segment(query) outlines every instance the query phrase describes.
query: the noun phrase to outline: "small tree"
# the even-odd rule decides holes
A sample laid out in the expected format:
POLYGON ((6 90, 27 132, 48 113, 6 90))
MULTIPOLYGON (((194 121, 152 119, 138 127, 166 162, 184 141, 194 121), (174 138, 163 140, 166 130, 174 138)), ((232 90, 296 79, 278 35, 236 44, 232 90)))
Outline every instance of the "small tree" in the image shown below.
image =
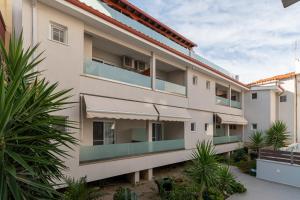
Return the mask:
POLYGON ((19 39, 12 37, 9 44, 9 49, 7 52, 0 40, 0 48, 1 57, 0 68, 0 173, 0 200, 14 199, 18 200, 33 199, 57 199, 60 195, 53 187, 56 183, 53 181, 63 178, 62 171, 66 169, 65 162, 61 159, 69 157, 68 150, 78 142, 70 133, 57 127, 64 126, 73 128, 74 123, 56 116, 53 113, 64 109, 71 104, 67 102, 69 90, 57 90, 57 83, 51 84, 41 77, 34 69, 43 59, 40 58, 41 54, 36 57, 32 57, 36 51, 37 46, 27 49, 23 49, 22 35, 19 39))
POLYGON ((265 145, 265 138, 262 131, 256 131, 249 137, 250 141, 250 148, 255 150, 259 156, 260 150, 260 149, 264 147, 265 145))
POLYGON ((275 121, 269 129, 267 130, 266 135, 266 141, 267 145, 269 145, 273 147, 274 151, 276 151, 285 146, 287 139, 288 141, 289 136, 287 131, 287 127, 285 123, 281 121, 275 121))
POLYGON ((198 191, 200 199, 203 199, 203 192, 211 187, 215 187, 217 185, 218 181, 218 174, 217 172, 219 168, 219 165, 217 161, 215 153, 214 148, 211 142, 207 142, 203 141, 202 143, 198 143, 195 150, 194 150, 192 154, 192 158, 193 158, 191 167, 187 169, 187 174, 195 183, 198 187, 198 191))

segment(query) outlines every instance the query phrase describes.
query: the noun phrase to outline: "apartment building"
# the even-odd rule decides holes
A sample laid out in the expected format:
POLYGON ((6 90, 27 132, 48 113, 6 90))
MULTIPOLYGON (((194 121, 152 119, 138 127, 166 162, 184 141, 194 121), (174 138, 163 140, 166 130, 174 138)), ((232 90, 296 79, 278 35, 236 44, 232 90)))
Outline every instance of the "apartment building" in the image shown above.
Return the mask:
POLYGON ((26 47, 40 42, 40 51, 45 50, 45 60, 38 68, 48 80, 59 83, 59 88, 73 88, 73 96, 71 100, 78 102, 74 107, 55 114, 80 122, 79 130, 73 130, 80 143, 70 154, 74 157, 65 161, 69 168, 65 175, 76 178, 87 176, 88 182, 119 175, 128 174, 135 183, 141 178, 151 179, 157 167, 185 161, 191 159, 191 153, 197 143, 206 140, 212 140, 218 153, 228 152, 240 147, 247 121, 244 117, 244 92, 249 89, 235 78, 233 74, 196 54, 193 50, 196 44, 127 1, 122 0, 15 0, 13 7, 14 28, 19 32, 23 29, 23 34, 26 47))
POLYGON ((250 84, 249 85, 251 90, 245 93, 245 115, 249 123, 246 130, 247 138, 256 130, 265 131, 269 128, 274 121, 279 120, 284 122, 287 126, 287 130, 289 133, 289 143, 299 142, 299 105, 299 89, 300 85, 299 78, 299 73, 297 72, 293 72, 272 77, 256 81, 250 84))

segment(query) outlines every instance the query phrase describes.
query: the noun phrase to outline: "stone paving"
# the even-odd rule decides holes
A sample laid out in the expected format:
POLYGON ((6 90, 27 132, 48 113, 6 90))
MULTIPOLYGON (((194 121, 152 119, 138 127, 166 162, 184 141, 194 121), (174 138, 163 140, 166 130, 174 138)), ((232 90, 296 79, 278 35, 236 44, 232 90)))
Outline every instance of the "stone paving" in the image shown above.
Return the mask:
POLYGON ((244 194, 237 194, 230 197, 229 200, 300 200, 300 188, 289 186, 271 182, 261 180, 251 176, 242 173, 238 171, 238 169, 234 167, 232 167, 232 171, 240 182, 244 184, 248 191, 244 194))

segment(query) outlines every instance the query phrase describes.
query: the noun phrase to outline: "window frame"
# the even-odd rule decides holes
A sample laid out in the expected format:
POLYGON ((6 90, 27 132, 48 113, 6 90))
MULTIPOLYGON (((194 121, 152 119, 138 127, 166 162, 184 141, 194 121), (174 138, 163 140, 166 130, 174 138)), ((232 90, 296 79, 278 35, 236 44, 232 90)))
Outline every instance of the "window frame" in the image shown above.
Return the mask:
POLYGON ((192 79, 193 85, 198 85, 198 76, 194 75, 192 79))
MULTIPOLYGON (((92 138, 94 138, 94 133, 94 128, 93 127, 95 122, 102 122, 103 124, 103 144, 101 145, 109 145, 107 144, 106 144, 106 140, 107 142, 105 135, 106 137, 105 132, 105 123, 113 123, 114 125, 114 127, 116 127, 116 121, 114 120, 104 120, 96 119, 92 121, 92 138)), ((117 144, 117 137, 116 132, 115 130, 117 129, 114 128, 114 143, 112 144, 117 144)), ((98 146, 96 145, 92 144, 94 145, 92 146, 98 146)), ((93 140, 92 142, 94 143, 94 139, 93 140)))
POLYGON ((208 80, 206 80, 206 89, 209 90, 211 89, 211 82, 208 80))
POLYGON ((49 29, 49 40, 51 40, 51 41, 66 45, 70 44, 69 43, 68 38, 69 40, 68 35, 68 30, 67 26, 62 25, 58 23, 51 21, 50 20, 49 29), (63 32, 63 42, 62 40, 61 42, 59 37, 58 40, 54 39, 53 34, 53 28, 59 29, 58 30, 63 32))
POLYGON ((206 132, 208 131, 209 123, 205 123, 204 126, 205 133, 206 132))
POLYGON ((280 96, 279 97, 279 102, 282 103, 288 102, 287 101, 287 95, 282 95, 280 96))
POLYGON ((196 132, 196 127, 197 129, 196 122, 191 122, 190 127, 191 132, 196 132))
POLYGON ((257 100, 258 98, 258 93, 256 91, 255 93, 251 93, 251 99, 253 100, 257 100), (252 96, 255 95, 255 98, 252 96))
POLYGON ((252 131, 256 131, 258 128, 258 124, 256 123, 252 123, 251 125, 251 129, 252 131), (253 128, 254 124, 256 127, 257 128, 253 128))
POLYGON ((163 141, 165 137, 165 132, 164 123, 162 122, 153 122, 151 123, 152 129, 152 141, 163 141), (161 129, 162 133, 161 134, 161 140, 153 140, 153 138, 157 137, 153 135, 153 130, 154 132, 153 127, 154 124, 160 124, 161 126, 162 131, 161 129))

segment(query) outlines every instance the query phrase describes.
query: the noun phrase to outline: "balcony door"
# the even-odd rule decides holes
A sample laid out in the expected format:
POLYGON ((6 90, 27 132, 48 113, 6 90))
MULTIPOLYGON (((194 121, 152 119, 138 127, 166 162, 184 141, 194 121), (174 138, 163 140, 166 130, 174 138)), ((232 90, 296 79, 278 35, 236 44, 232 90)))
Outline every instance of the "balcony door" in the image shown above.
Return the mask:
POLYGON ((161 123, 152 123, 152 141, 159 141, 163 140, 164 135, 163 131, 164 133, 163 124, 161 123))
POLYGON ((110 121, 96 121, 94 122, 93 123, 93 145, 100 145, 115 144, 115 123, 110 121))

